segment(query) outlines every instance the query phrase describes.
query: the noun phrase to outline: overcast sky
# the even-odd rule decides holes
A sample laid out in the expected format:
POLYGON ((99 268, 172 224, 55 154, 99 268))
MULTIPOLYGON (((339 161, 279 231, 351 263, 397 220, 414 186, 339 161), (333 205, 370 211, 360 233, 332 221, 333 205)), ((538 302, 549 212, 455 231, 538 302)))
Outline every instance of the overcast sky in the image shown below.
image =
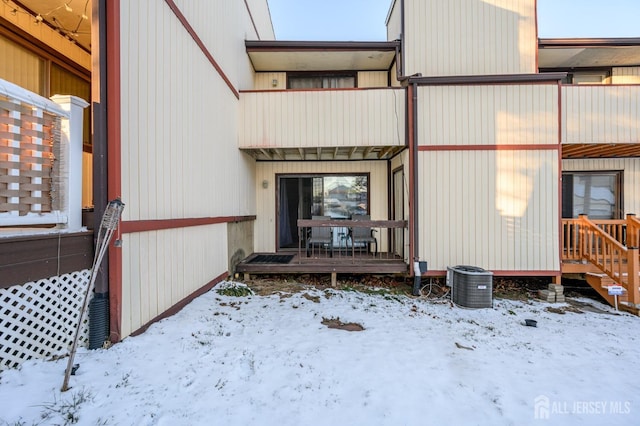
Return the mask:
MULTIPOLYGON (((268 0, 277 40, 334 40, 355 41, 386 40, 385 18, 392 0, 268 0)), ((576 37, 640 37, 640 0, 538 0, 538 10, 539 36, 543 38, 576 37)))

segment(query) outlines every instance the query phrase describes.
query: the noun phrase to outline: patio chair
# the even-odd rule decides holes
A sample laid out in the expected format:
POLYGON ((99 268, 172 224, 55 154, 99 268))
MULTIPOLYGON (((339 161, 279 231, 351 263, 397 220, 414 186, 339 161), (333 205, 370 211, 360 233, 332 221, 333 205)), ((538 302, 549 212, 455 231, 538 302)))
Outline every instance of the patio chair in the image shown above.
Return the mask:
MULTIPOLYGON (((307 239, 306 244, 307 257, 310 257, 313 250, 313 245, 328 246, 329 253, 330 257, 333 257, 333 236, 331 227, 311 227, 310 235, 307 239)), ((312 220, 329 220, 332 218, 328 216, 312 216, 312 220)))
MULTIPOLYGON (((367 249, 367 253, 369 253, 371 249, 371 244, 375 245, 374 255, 378 255, 377 254, 378 247, 377 240, 374 235, 375 230, 369 227, 354 227, 350 229, 350 237, 353 248, 357 244, 364 244, 367 249)), ((352 221, 370 221, 370 215, 352 215, 352 221)))

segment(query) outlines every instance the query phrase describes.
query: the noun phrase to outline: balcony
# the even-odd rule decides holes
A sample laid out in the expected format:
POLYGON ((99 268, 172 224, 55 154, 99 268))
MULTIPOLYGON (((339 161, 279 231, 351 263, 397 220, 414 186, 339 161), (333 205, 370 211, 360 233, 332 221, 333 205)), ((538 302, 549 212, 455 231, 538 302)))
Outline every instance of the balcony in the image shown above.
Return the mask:
POLYGON ((343 89, 264 91, 244 91, 240 95, 239 147, 258 160, 341 160, 388 159, 405 147, 405 91, 397 88, 375 89, 343 89))
POLYGON ((562 87, 562 124, 563 158, 631 157, 640 155, 640 85, 573 85, 562 87))

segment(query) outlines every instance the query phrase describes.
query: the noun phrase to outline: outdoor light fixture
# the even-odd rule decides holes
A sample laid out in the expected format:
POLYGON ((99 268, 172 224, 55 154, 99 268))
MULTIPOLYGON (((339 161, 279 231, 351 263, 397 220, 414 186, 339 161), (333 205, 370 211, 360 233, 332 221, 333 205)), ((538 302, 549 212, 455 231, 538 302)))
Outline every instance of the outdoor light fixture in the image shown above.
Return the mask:
POLYGON ((267 181, 266 179, 262 181, 262 187, 265 189, 269 188, 268 187, 268 182, 269 184, 268 179, 267 181))
POLYGON ((277 79, 273 79, 272 82, 272 87, 277 87, 278 84, 278 80, 277 79))

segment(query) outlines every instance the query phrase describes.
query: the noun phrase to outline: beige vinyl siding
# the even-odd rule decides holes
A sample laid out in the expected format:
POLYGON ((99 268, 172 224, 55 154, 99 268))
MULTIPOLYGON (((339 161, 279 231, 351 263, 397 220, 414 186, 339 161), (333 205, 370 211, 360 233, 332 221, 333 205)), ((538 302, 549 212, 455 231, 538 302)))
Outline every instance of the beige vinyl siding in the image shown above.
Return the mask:
MULTIPOLYGON (((244 1, 235 0, 231 1, 206 1, 176 0, 176 4, 236 89, 251 89, 253 85, 253 69, 246 53, 245 40, 258 40, 244 1)), ((263 4, 268 0, 252 0, 249 4, 252 8, 252 15, 255 8, 254 21, 259 28, 266 28, 266 24, 261 23, 264 19, 263 4)), ((170 11, 167 5, 150 0, 139 0, 140 8, 155 8, 161 6, 166 10, 170 11)), ((260 34, 262 40, 273 39, 270 34, 260 34)), ((196 80, 193 84, 206 85, 208 81, 196 80)))
POLYGON ((563 107, 562 120, 563 124, 562 139, 563 143, 635 143, 640 142, 640 86, 562 86, 562 103, 563 107))
POLYGON ((39 57, 35 54, 27 50, 15 43, 1 36, 0 37, 0 68, 0 78, 20 86, 30 91, 41 95, 45 95, 44 74, 44 60, 39 57))
MULTIPOLYGON (((20 29, 60 54, 70 59, 87 70, 91 70, 91 55, 69 40, 57 31, 47 25, 38 23, 31 15, 24 13, 11 14, 14 8, 12 4, 4 1, 0 3, 0 18, 3 18, 20 29)), ((37 93, 41 91, 28 89, 37 93)), ((0 56, 4 60, 6 56, 0 56)))
POLYGON ((418 128, 420 145, 495 145, 550 144, 558 143, 558 89, 556 85, 487 85, 483 86, 424 86, 418 88, 418 128))
POLYGON ((259 73, 255 73, 254 78, 254 90, 285 90, 287 87, 287 78, 285 72, 263 72, 259 73), (276 81, 276 85, 274 87, 273 82, 276 81))
POLYGON ((405 0, 405 75, 411 75, 419 72, 426 76, 535 73, 537 44, 535 0, 405 0))
POLYGON ((357 83, 359 88, 373 88, 388 87, 388 72, 384 71, 367 71, 365 72, 358 72, 357 77, 357 83))
POLYGON ((558 153, 554 150, 511 151, 444 151, 419 153, 420 211, 420 258, 428 261, 430 270, 445 270, 447 266, 467 264, 500 271, 559 271, 559 256, 558 153))
MULTIPOLYGON (((121 2, 121 136, 122 198, 126 205, 123 221, 255 215, 255 178, 254 161, 237 149, 238 100, 164 1, 121 2)), ((123 264, 123 337, 172 305, 227 271, 227 225, 217 225, 126 235, 122 248, 123 264)), ((223 45, 231 39, 237 40, 233 59, 226 53, 210 48, 214 58, 234 73, 244 60, 243 29, 234 27, 240 20, 238 13, 247 10, 242 2, 181 2, 179 6, 197 31, 202 31, 201 38, 209 47, 212 32, 203 29, 204 22, 194 17, 205 12, 215 21, 231 21, 223 26, 230 34, 216 33, 223 39, 215 42, 223 45)), ((248 62, 246 74, 253 77, 248 62)))
POLYGON ((387 33, 387 41, 393 41, 401 38, 402 29, 401 26, 401 0, 392 0, 391 8, 386 25, 387 33))
POLYGON ((640 67, 613 67, 612 71, 611 84, 640 84, 640 67))
POLYGON ((247 5, 249 6, 253 23, 257 28, 258 34, 260 40, 271 40, 275 39, 274 29, 272 23, 268 4, 266 0, 247 0, 247 5))
MULTIPOLYGON (((348 162, 256 162, 256 194, 257 216, 254 231, 256 252, 275 252, 276 246, 276 174, 325 174, 348 173, 370 173, 369 192, 370 213, 373 220, 384 220, 388 218, 387 202, 388 198, 387 185, 387 161, 368 161, 348 162), (269 185, 266 189, 262 187, 262 181, 267 181, 269 185)), ((378 235, 381 251, 387 250, 387 232, 379 232, 378 235)))
POLYGON ((122 337, 127 336, 212 280, 227 269, 227 247, 225 243, 227 236, 227 224, 128 234, 123 234, 123 275, 125 279, 122 298, 122 337))
POLYGON ((562 161, 562 170, 579 172, 582 171, 623 171, 623 213, 634 213, 640 217, 640 158, 621 158, 619 159, 574 159, 562 161))
POLYGON ((241 148, 330 147, 384 145, 404 145, 404 104, 405 92, 397 89, 377 89, 351 90, 332 90, 241 93, 240 107, 239 143, 241 148))

